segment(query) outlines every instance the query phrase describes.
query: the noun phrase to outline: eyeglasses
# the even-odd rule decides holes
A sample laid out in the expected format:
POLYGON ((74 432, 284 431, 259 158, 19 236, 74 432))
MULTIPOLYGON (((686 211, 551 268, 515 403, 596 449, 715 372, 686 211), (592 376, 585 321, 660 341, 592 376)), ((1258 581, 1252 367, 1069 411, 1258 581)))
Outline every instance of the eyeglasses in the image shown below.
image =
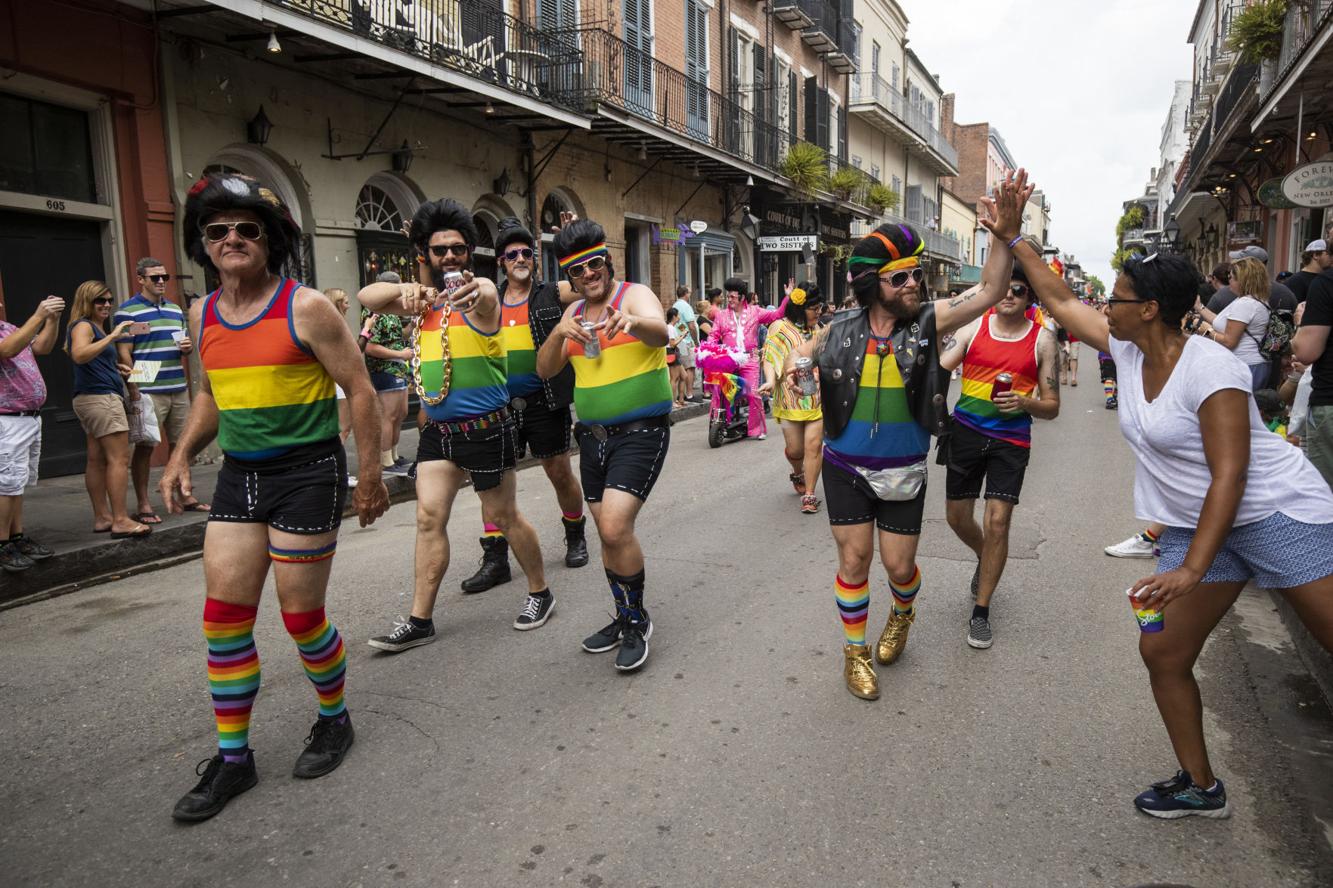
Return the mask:
POLYGON ((910 279, 919 284, 924 280, 924 272, 920 267, 907 270, 906 269, 893 272, 889 277, 879 277, 880 281, 888 284, 895 289, 905 287, 910 277, 910 279))
MULTIPOLYGON (((155 274, 153 275, 141 275, 145 279, 157 283, 164 283, 171 280, 171 274, 155 274)), ((217 240, 224 239, 226 235, 224 234, 222 238, 217 238, 217 240)))
POLYGON ((434 245, 430 245, 429 249, 432 255, 437 258, 444 258, 449 255, 459 258, 466 256, 469 251, 468 246, 464 243, 452 243, 454 244, 434 245))
POLYGON ((606 266, 606 257, 600 256, 594 256, 586 262, 571 266, 566 269, 566 273, 573 281, 582 278, 586 273, 590 271, 594 272, 599 271, 606 266))
POLYGON ((235 230, 238 235, 244 239, 252 241, 256 241, 264 237, 264 230, 259 223, 251 221, 240 221, 242 222, 219 223, 211 223, 202 227, 203 236, 211 243, 218 243, 226 239, 231 231, 235 230))
POLYGON ((1026 297, 1030 291, 1029 286, 1019 283, 1021 284, 1011 284, 1010 289, 1011 293, 1019 297, 1026 297))
POLYGON ((503 255, 505 259, 512 262, 520 258, 529 260, 533 257, 534 253, 533 249, 529 248, 513 248, 515 249, 506 250, 503 255))
POLYGON ((113 300, 110 296, 103 296, 101 297, 97 297, 92 300, 92 304, 96 306, 112 304, 113 300))

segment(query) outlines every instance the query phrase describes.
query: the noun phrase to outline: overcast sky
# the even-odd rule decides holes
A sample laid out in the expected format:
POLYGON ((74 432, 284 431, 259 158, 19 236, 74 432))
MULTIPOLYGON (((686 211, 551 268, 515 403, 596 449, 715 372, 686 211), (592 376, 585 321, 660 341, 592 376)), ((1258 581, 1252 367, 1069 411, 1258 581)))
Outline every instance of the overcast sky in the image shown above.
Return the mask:
POLYGON ((957 94, 956 120, 961 123, 988 121, 999 130, 1018 164, 1025 167, 1052 204, 1051 241, 1111 286, 1110 261, 1122 202, 1142 193, 1150 171, 1158 162, 1160 136, 1177 79, 1190 79, 1192 52, 1186 41, 1198 0, 922 0, 899 0, 909 19, 909 44, 946 91, 957 94))

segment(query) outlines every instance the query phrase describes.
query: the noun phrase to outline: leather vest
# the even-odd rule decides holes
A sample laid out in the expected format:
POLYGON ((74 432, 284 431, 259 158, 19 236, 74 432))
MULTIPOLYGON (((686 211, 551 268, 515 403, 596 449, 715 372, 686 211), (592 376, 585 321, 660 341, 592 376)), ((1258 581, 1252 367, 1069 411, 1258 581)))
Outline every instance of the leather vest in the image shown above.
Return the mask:
MULTIPOLYGON (((893 351, 903 382, 909 406, 916 421, 933 436, 947 435, 951 427, 947 399, 950 373, 939 365, 940 344, 937 337, 935 306, 931 303, 925 303, 914 321, 897 323, 891 337, 893 351)), ((850 421, 856 401, 870 330, 868 308, 835 314, 819 357, 821 398, 825 436, 831 438, 839 437, 850 421)))
MULTIPOLYGON (((535 348, 539 350, 560 322, 565 308, 560 302, 558 285, 554 283, 533 281, 529 296, 529 324, 535 348)), ((567 407, 573 402, 574 378, 573 368, 567 365, 554 377, 542 380, 542 389, 547 405, 552 409, 567 407)), ((508 287, 508 280, 498 288, 501 302, 508 287)))

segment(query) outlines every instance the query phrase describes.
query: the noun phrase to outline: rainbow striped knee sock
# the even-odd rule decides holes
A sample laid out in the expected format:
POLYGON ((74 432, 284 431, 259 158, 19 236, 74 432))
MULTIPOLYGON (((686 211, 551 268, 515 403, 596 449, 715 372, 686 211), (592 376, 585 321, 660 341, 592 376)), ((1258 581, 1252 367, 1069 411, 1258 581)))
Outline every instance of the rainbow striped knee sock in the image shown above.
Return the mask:
POLYGON ((899 584, 890 577, 890 584, 893 597, 893 613, 898 614, 908 614, 913 611, 915 598, 920 590, 922 578, 919 566, 915 566, 911 579, 906 584, 899 584))
POLYGON ((868 612, 869 590, 868 580, 858 585, 851 585, 838 576, 835 580, 835 596, 845 636, 845 643, 851 645, 866 645, 865 634, 868 612))
POLYGON ((224 759, 236 763, 245 761, 248 755, 248 734, 252 707, 260 685, 260 664, 253 637, 253 629, 258 607, 227 603, 206 597, 203 618, 203 630, 208 649, 207 670, 219 740, 219 753, 224 759))
POLYGON ((346 709, 344 700, 345 650, 339 633, 326 618, 325 609, 321 608, 299 613, 284 612, 282 616, 286 629, 296 643, 307 675, 315 686, 319 700, 319 713, 321 718, 336 718, 342 716, 346 709))
POLYGON ((482 539, 504 538, 504 535, 498 526, 488 522, 484 522, 482 539))

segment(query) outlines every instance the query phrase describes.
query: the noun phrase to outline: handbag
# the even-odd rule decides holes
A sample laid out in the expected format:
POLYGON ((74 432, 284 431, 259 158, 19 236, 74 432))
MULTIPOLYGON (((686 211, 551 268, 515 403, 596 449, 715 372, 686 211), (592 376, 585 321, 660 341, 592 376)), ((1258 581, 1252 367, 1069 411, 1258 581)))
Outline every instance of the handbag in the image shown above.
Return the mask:
POLYGON ((129 442, 134 445, 150 445, 155 446, 161 443, 160 430, 151 399, 145 394, 141 394, 138 400, 125 399, 125 408, 129 429, 129 442))
POLYGON ((923 459, 915 463, 905 466, 873 470, 856 466, 857 473, 866 481, 878 499, 885 501, 909 501, 914 499, 920 494, 927 477, 927 461, 923 459))

